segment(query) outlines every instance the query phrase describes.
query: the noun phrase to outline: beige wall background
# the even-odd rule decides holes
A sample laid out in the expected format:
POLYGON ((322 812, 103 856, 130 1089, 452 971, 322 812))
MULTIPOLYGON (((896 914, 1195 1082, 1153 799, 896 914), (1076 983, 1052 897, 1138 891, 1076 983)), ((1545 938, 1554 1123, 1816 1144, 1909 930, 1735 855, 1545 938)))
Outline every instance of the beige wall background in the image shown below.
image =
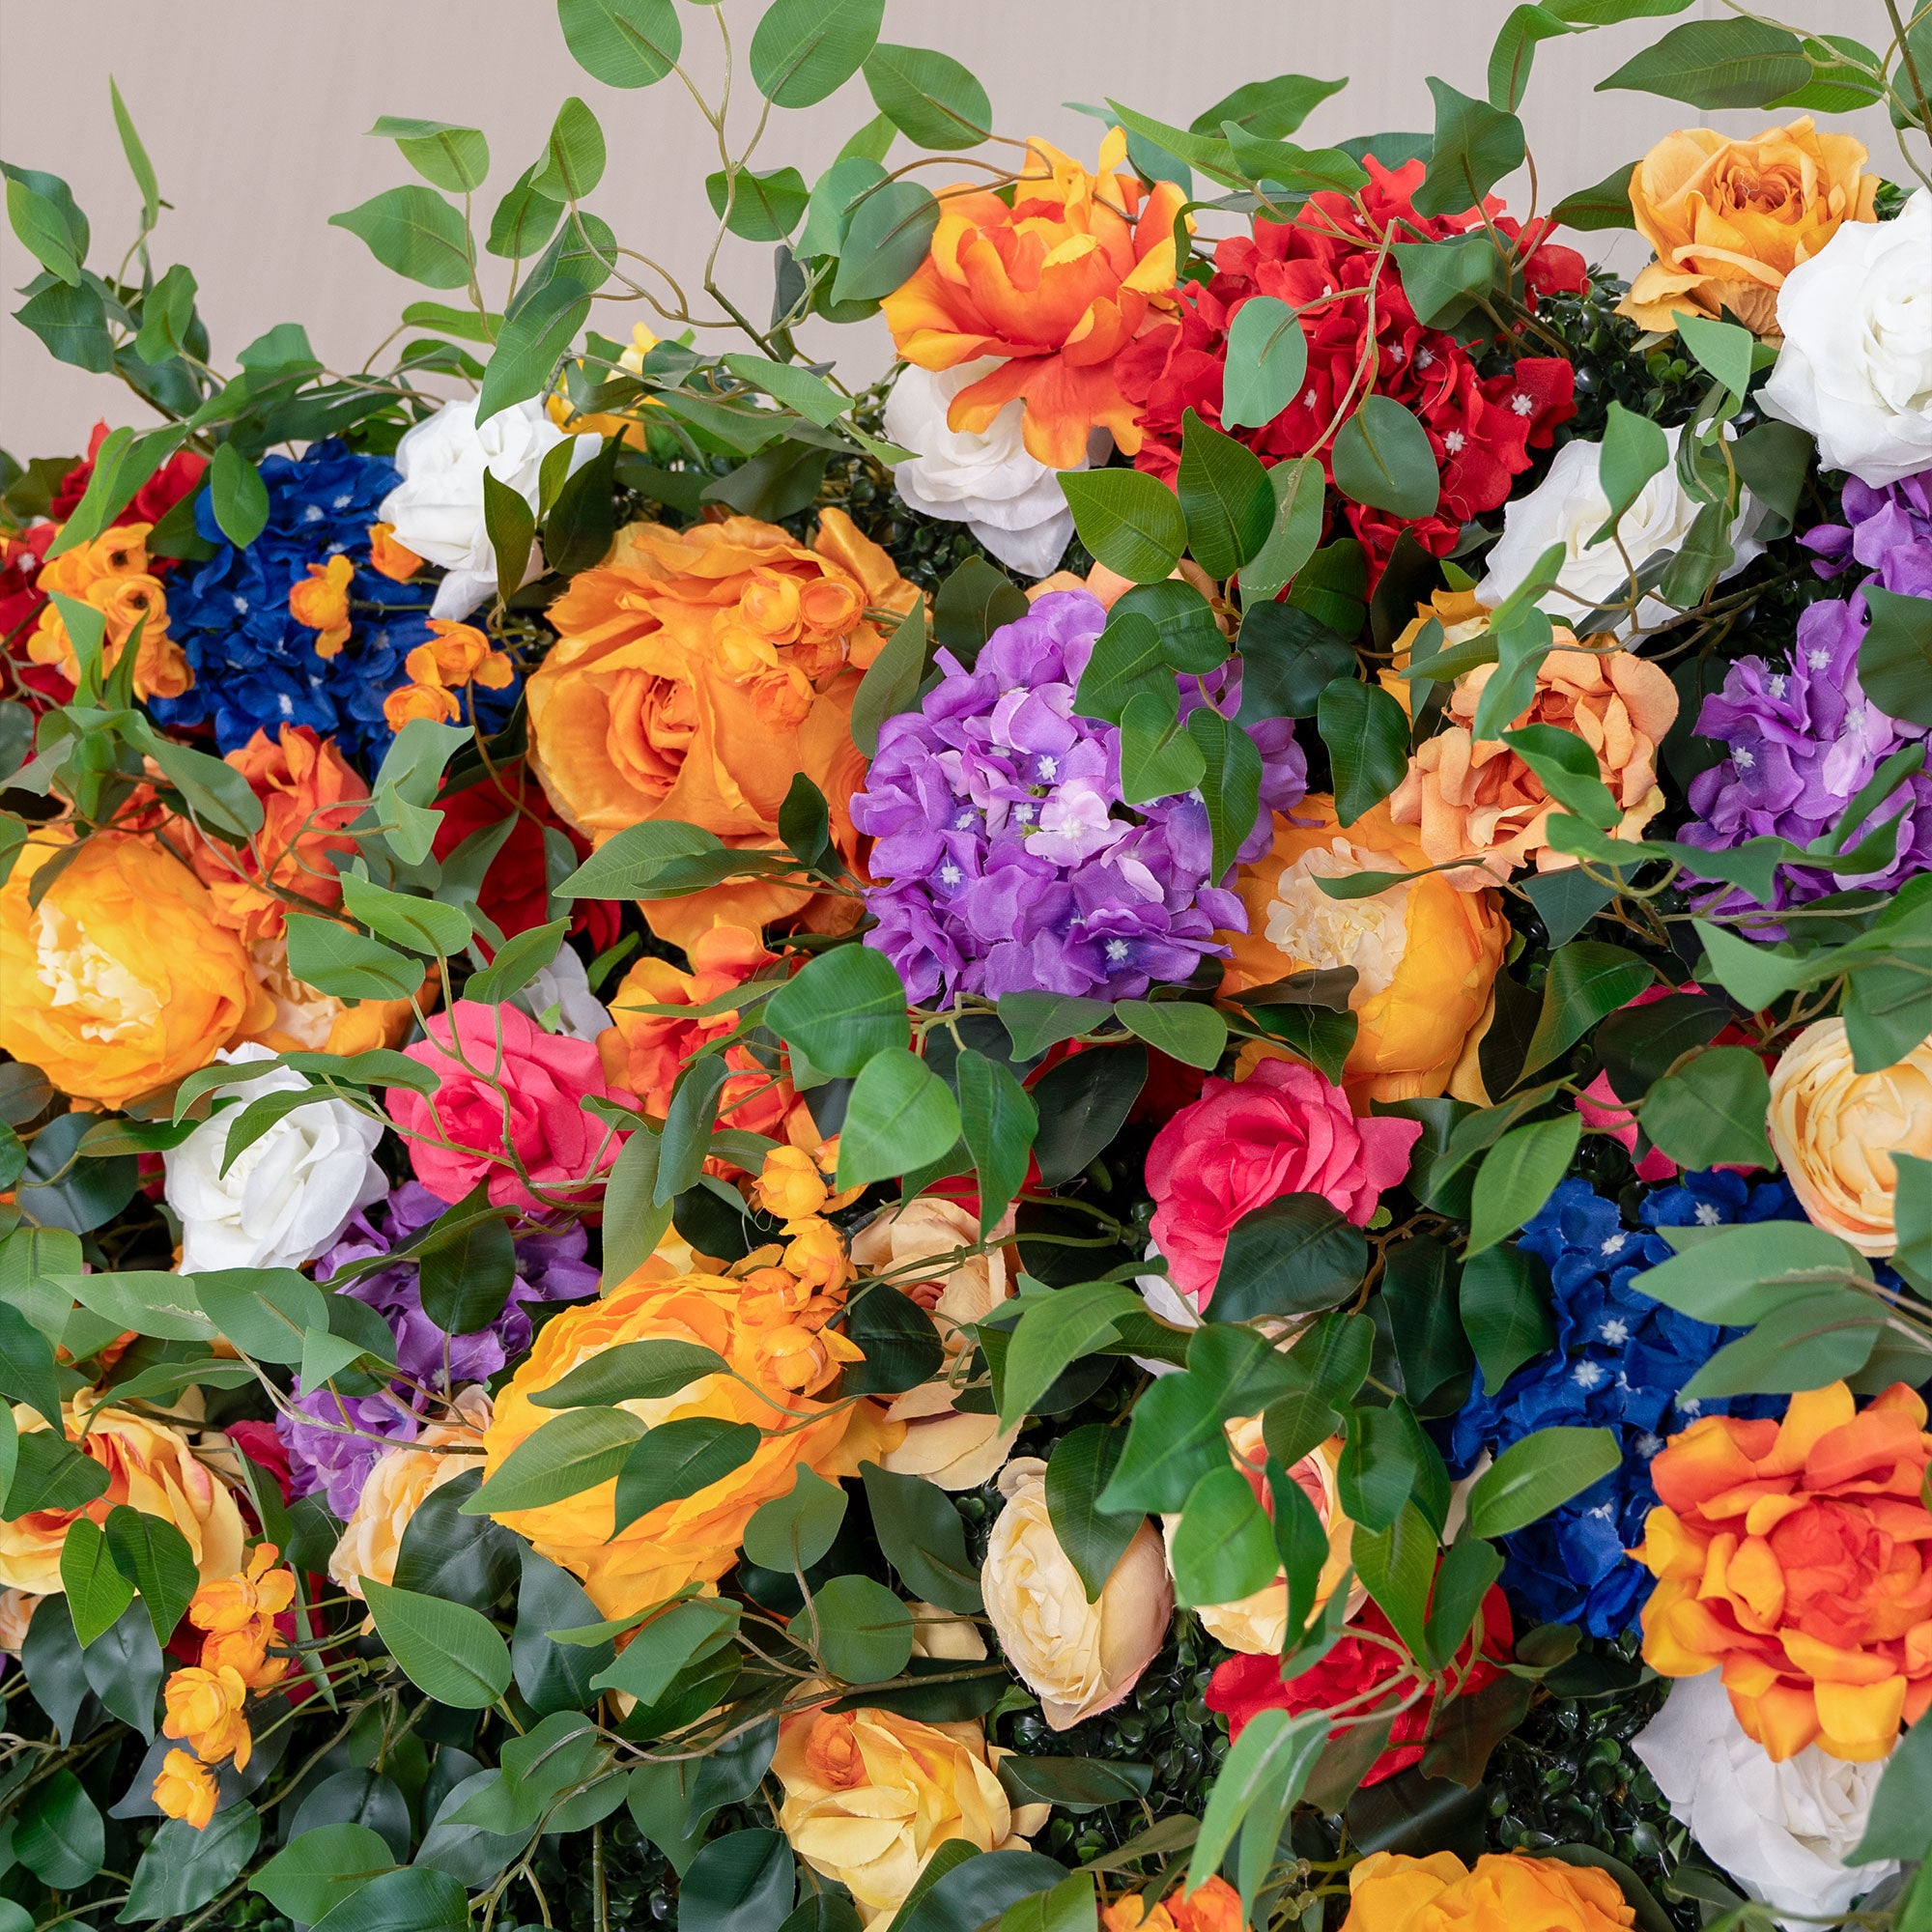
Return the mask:
MULTIPOLYGON (((237 349, 278 321, 300 321, 331 367, 355 368, 395 325, 402 304, 431 294, 391 274, 327 216, 414 177, 390 143, 365 134, 384 112, 478 126, 489 135, 493 163, 478 220, 539 152, 557 105, 570 93, 588 99, 607 130, 610 167, 592 202, 624 243, 661 261, 696 292, 714 226, 701 184, 720 163, 712 131, 675 77, 635 93, 605 88, 573 64, 547 0, 69 0, 61 8, 0 0, 0 156, 66 177, 94 225, 93 268, 109 273, 134 234, 138 203, 110 118, 109 73, 117 79, 171 204, 151 245, 156 272, 179 260, 195 272, 218 364, 232 370, 237 349)), ((981 77, 1002 133, 1037 134, 1090 159, 1101 128, 1063 103, 1110 97, 1181 126, 1244 80, 1291 71, 1350 80, 1297 136, 1308 144, 1432 124, 1427 74, 1481 96, 1489 50, 1511 0, 889 0, 884 38, 947 50, 981 77)), ((1593 84, 1674 21, 1643 21, 1541 44, 1523 117, 1545 204, 1600 179, 1671 128, 1706 119, 1733 132, 1752 132, 1764 114, 1696 112, 1639 93, 1592 94, 1593 84)), ((9 314, 0 323, 0 440, 19 459, 78 449, 92 421, 146 423, 150 412, 116 382, 57 364, 9 314)), ((805 112, 776 110, 753 165, 796 165, 810 182, 874 109, 859 78, 805 112)), ((715 99, 722 69, 717 19, 745 46, 762 0, 724 0, 722 7, 681 6, 688 61, 699 87, 715 99)), ((753 316, 768 312, 770 249, 727 240, 720 265, 725 284, 753 316)), ((884 367, 891 345, 875 325, 825 332, 815 350, 868 377, 884 367)), ((1808 0, 1807 24, 1884 43, 1881 0, 1808 0)), ((1863 134, 1882 172, 1901 172, 1889 129, 1870 112, 1839 123, 1863 134)), ((10 232, 0 233, 0 285, 14 290, 36 270, 10 232)), ((594 325, 614 336, 654 316, 642 304, 601 304, 594 325)), ((1629 273, 1643 258, 1631 238, 1590 237, 1586 242, 1629 273)), ((742 144, 757 113, 741 57, 732 135, 742 144)), ((1527 180, 1505 183, 1513 212, 1524 212, 1527 180)), ((1683 18, 1720 13, 1706 0, 1683 18)))

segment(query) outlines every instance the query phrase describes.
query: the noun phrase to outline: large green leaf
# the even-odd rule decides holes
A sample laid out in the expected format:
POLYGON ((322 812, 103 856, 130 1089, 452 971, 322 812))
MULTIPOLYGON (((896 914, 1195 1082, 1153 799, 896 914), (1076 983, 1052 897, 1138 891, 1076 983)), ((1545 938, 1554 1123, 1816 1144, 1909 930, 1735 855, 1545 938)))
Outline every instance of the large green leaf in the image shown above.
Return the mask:
POLYGON ((876 1052, 861 1068, 849 1096, 839 1139, 837 1184, 842 1190, 913 1171, 947 1156, 960 1137, 962 1121, 952 1093, 917 1055, 901 1045, 876 1052))
POLYGON ((875 45, 863 64, 867 84, 878 108, 916 144, 928 149, 960 151, 978 145, 992 132, 992 111, 986 92, 973 73, 951 56, 925 48, 882 43, 875 45))
POLYGON ((558 16, 566 43, 575 61, 594 77, 612 87, 636 88, 649 85, 670 73, 682 50, 681 24, 673 0, 558 0, 558 16))
POLYGON ((1337 432, 1331 465, 1336 487, 1357 503, 1385 510, 1406 521, 1419 521, 1435 514, 1441 483, 1427 434, 1411 412, 1390 397, 1377 394, 1367 397, 1337 432))
POLYGON ((1566 1173, 1581 1134, 1581 1117, 1574 1112, 1562 1117, 1512 1129, 1489 1150, 1475 1178, 1466 1255, 1475 1256, 1515 1232, 1541 1208, 1566 1173))
POLYGON ((1810 81, 1811 66, 1796 34, 1760 20, 1739 17, 1687 23, 1672 30, 1597 84, 1597 91, 1623 89, 1657 94, 1705 109, 1764 107, 1793 93, 1810 81))
POLYGON ((1713 1046, 1697 1054, 1652 1087, 1642 1102, 1641 1121, 1646 1135, 1683 1168, 1697 1169, 1729 1162, 1770 1168, 1773 1158, 1766 1132, 1771 1087, 1762 1062, 1752 1048, 1713 1046))
POLYGON ((410 1680, 436 1701, 459 1709, 484 1709, 501 1696, 512 1680, 510 1650, 493 1623, 469 1606, 422 1595, 364 1577, 359 1579, 381 1639, 410 1680))
POLYGON ((1174 492, 1151 476, 1138 470, 1108 469, 1099 470, 1062 472, 1060 483, 1073 515, 1079 539, 1099 561, 1135 582, 1151 582, 1168 577, 1188 542, 1188 525, 1180 501, 1174 492))
POLYGON ((470 240, 461 213, 441 195, 425 186, 412 185, 384 191, 353 209, 329 217, 329 223, 358 235, 384 268, 418 283, 440 290, 467 286, 472 268, 470 240))
POLYGON ((1432 216, 1455 213, 1479 207, 1492 185, 1524 162, 1525 147, 1523 128, 1514 113, 1463 94, 1432 75, 1427 83, 1435 104, 1435 139, 1427 172, 1412 200, 1417 212, 1432 216))
POLYGON ((905 986, 885 954, 865 946, 844 946, 818 955, 780 988, 765 1007, 765 1023, 825 1074, 842 1077, 857 1075, 877 1053, 905 1047, 910 1035, 905 986))
POLYGON ((540 1507, 586 1492, 614 1477, 629 1456, 632 1446, 645 1434, 645 1425, 630 1412, 612 1407, 589 1407, 565 1410, 523 1439, 464 1508, 466 1516, 490 1515, 540 1507))
POLYGON ((1241 304, 1229 329, 1221 415, 1225 425, 1261 428, 1271 422, 1298 396, 1307 368, 1307 339, 1293 307, 1277 298, 1256 295, 1241 304))
POLYGON ((1621 1465, 1622 1451, 1615 1433, 1609 1429, 1558 1427, 1539 1430, 1510 1445, 1471 1487, 1467 1501, 1469 1533, 1492 1539, 1521 1529, 1577 1494, 1621 1465))
POLYGON ((752 39, 749 57, 752 75, 761 94, 781 107, 804 108, 821 101, 860 70, 876 43, 884 13, 884 0, 774 0, 760 19, 752 39))
POLYGON ((1407 717, 1397 700, 1379 687, 1346 675, 1336 677, 1321 690, 1317 714, 1318 728, 1332 761, 1337 817, 1344 827, 1350 825, 1398 787, 1407 771, 1409 726, 1407 717))
POLYGON ((1176 486, 1186 526, 1189 550, 1196 562, 1213 578, 1230 578, 1260 551, 1269 537, 1275 504, 1265 469, 1255 455, 1236 440, 1208 424, 1190 408, 1183 412, 1182 447, 1176 486))

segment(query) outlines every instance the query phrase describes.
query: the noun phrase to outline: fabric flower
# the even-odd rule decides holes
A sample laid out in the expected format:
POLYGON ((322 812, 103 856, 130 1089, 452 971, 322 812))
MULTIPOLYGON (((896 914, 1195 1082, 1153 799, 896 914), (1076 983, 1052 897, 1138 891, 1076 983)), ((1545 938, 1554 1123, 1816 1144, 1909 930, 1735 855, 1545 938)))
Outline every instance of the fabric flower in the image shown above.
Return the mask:
POLYGON ((1843 1018, 1815 1020, 1784 1050, 1772 1073, 1768 1129, 1773 1147, 1810 1220, 1868 1256, 1888 1256, 1896 1250, 1894 1153, 1932 1159, 1932 1036, 1895 1065, 1868 1074, 1857 1073, 1843 1018))
POLYGON ((1360 1860, 1350 1871, 1350 1906, 1342 1932, 1622 1932, 1634 1923, 1635 1914, 1615 1878, 1599 1868, 1516 1854, 1485 1854, 1471 1870, 1451 1851, 1421 1858, 1378 1851, 1360 1860))
POLYGON ((218 1781, 214 1773, 188 1752, 179 1749, 168 1749, 152 1791, 153 1800, 165 1816, 186 1822, 197 1831, 204 1831, 213 1819, 218 1800, 218 1781))
POLYGON ((409 1445, 383 1451, 370 1468, 328 1562, 329 1577, 352 1597, 364 1599, 363 1577, 386 1584, 393 1582, 402 1541, 410 1521, 433 1491, 468 1471, 480 1470, 484 1434, 491 1422, 491 1403, 479 1388, 462 1390, 454 1406, 456 1419, 429 1424, 409 1445))
MULTIPOLYGON (((1056 471, 1046 467, 1025 447, 1022 435, 1024 401, 1015 396, 980 431, 953 430, 946 414, 955 395, 1001 366, 988 356, 939 372, 909 366, 898 375, 885 407, 884 429, 887 439, 919 454, 895 468, 895 487, 912 509, 945 521, 963 522, 992 555, 1028 578, 1040 579, 1055 568, 1072 537, 1074 524, 1056 471)), ((1070 469, 1087 469, 1092 456, 1091 446, 1070 469)))
POLYGON ((1851 1866, 1846 1861, 1864 1835, 1885 1762, 1850 1762, 1828 1755, 1814 1744, 1777 1762, 1742 1729, 1718 1673, 1678 1680, 1656 1717, 1630 1745, 1706 1856, 1731 1875, 1750 1897, 1783 1910, 1788 1930, 1845 1912, 1853 1900, 1900 1869, 1895 1861, 1851 1866))
POLYGON ((43 599, 35 627, 26 639, 27 657, 35 664, 53 668, 71 686, 79 680, 78 659, 60 608, 50 600, 58 593, 97 610, 104 622, 99 664, 103 675, 112 672, 137 626, 140 632, 132 679, 133 694, 140 699, 180 696, 194 680, 180 643, 169 635, 169 613, 162 584, 153 569, 144 544, 151 527, 138 524, 115 527, 43 564, 37 586, 43 599))
POLYGON ((955 432, 984 434, 1014 398, 1024 399, 1022 432, 1026 448, 1038 462, 1060 470, 1082 466, 1094 429, 1104 427, 1129 455, 1141 446, 1138 413, 1120 386, 1116 360, 1130 342, 1172 307, 1177 263, 1173 227, 1186 196, 1173 182, 1145 185, 1127 167, 1125 129, 1112 127, 1103 139, 1094 174, 1041 139, 1029 140, 1025 165, 1009 193, 960 184, 944 190, 927 259, 881 307, 901 358, 923 370, 945 371, 990 356, 997 366, 952 396, 946 420, 955 432))
POLYGON ((1236 887, 1247 913, 1246 931, 1224 933, 1231 956, 1221 988, 1225 998, 1309 969, 1353 968, 1358 978, 1348 1001, 1358 1021, 1342 1082, 1354 1104, 1439 1095, 1486 1009, 1510 932, 1494 891, 1461 891, 1450 874, 1429 873, 1367 898, 1337 900, 1322 893, 1318 881, 1365 871, 1426 872, 1431 863, 1414 832, 1395 824, 1384 802, 1342 829, 1331 797, 1312 794, 1289 813, 1273 815, 1273 842, 1265 853, 1239 866, 1236 887))
MULTIPOLYGON (((1602 444, 1577 440, 1564 444, 1538 487, 1504 509, 1504 533, 1492 548, 1475 596, 1492 608, 1521 585, 1546 549, 1560 544, 1566 553, 1554 586, 1538 597, 1538 605, 1560 623, 1583 623, 1625 639, 1635 629, 1656 630, 1676 621, 1679 613, 1656 595, 1643 596, 1634 611, 1594 614, 1601 606, 1621 602, 1629 595, 1631 573, 1659 553, 1675 554, 1683 545, 1702 505, 1680 481, 1675 461, 1682 428, 1663 431, 1671 460, 1644 484, 1617 526, 1617 542, 1593 540, 1610 518, 1610 503, 1600 477, 1602 444)), ((1729 530, 1732 558, 1718 576, 1719 582, 1739 573, 1764 550, 1756 532, 1765 516, 1764 504, 1744 490, 1729 530)))
POLYGON ((90 835, 34 908, 27 903, 31 881, 63 846, 28 838, 0 893, 0 1049, 41 1069, 61 1093, 115 1109, 210 1064, 218 1050, 269 1014, 240 940, 218 923, 210 894, 185 866, 147 840, 127 833, 90 835))
POLYGON ((1421 1122, 1394 1118, 1355 1118, 1342 1090, 1299 1062, 1266 1059, 1241 1083, 1209 1078, 1199 1100, 1178 1113, 1156 1134, 1147 1156, 1147 1183, 1155 1207, 1150 1228, 1179 1295, 1207 1312, 1229 1234, 1244 1215, 1289 1193, 1318 1193, 1358 1228, 1370 1221, 1382 1191, 1403 1180, 1421 1122))
POLYGON ((1747 139, 1735 139, 1709 128, 1679 129, 1653 147, 1633 171, 1628 193, 1637 228, 1658 257, 1640 271, 1617 310, 1646 330, 1672 331, 1678 311, 1716 320, 1725 312, 1761 337, 1778 336, 1777 294, 1791 270, 1819 253, 1845 222, 1873 223, 1878 177, 1861 172, 1869 153, 1854 136, 1817 132, 1809 115, 1784 126, 1773 126, 1747 139))
POLYGON ((1932 193, 1920 187, 1893 221, 1846 223, 1812 258, 1792 270, 1778 294, 1777 318, 1784 339, 1776 367, 1758 396, 1765 412, 1806 430, 1817 439, 1821 468, 1847 470, 1864 484, 1880 487, 1932 467, 1932 193))
POLYGON ((241 1674, 232 1667, 213 1669, 191 1666, 172 1671, 163 1688, 165 1717, 161 1727, 164 1737, 185 1741, 203 1764, 217 1764, 233 1756, 237 1771, 244 1770, 252 1753, 252 1740, 243 1710, 248 1689, 241 1674))
POLYGON ((1238 1892, 1216 1873, 1189 1893, 1182 1882, 1165 1899, 1151 1906, 1141 1891, 1130 1891, 1100 1912, 1101 1932, 1247 1932, 1238 1892))
MULTIPOLYGON (((373 1154, 384 1131, 384 1122, 340 1098, 323 1098, 280 1117, 228 1163, 226 1143, 241 1108, 271 1093, 308 1091, 308 1080, 291 1068, 278 1067, 258 1078, 220 1090, 219 1098, 233 1100, 164 1154, 166 1201, 182 1224, 181 1273, 236 1268, 300 1267, 337 1238, 355 1211, 384 1196, 388 1184, 373 1154)), ((267 1047, 246 1044, 215 1057, 232 1065, 274 1059, 267 1047)))
POLYGON ((1747 1735, 1780 1763, 1815 1742, 1829 1757, 1874 1762, 1890 1752, 1902 1724, 1918 1720, 1932 1702, 1932 1515, 1921 1491, 1932 1449, 1924 1402, 1905 1384, 1894 1384, 1860 1411, 1848 1387, 1839 1382, 1793 1396, 1782 1422, 1709 1416, 1672 1439, 1651 1466, 1661 1504, 1650 1513, 1637 1557, 1660 1580, 1643 1613, 1644 1660, 1662 1676, 1690 1678, 1719 1666, 1732 1708, 1747 1735))
POLYGON ((355 568, 348 556, 337 553, 325 564, 309 563, 306 577, 291 585, 288 598, 290 612, 297 622, 317 632, 315 650, 325 658, 335 656, 351 635, 349 593, 355 568))

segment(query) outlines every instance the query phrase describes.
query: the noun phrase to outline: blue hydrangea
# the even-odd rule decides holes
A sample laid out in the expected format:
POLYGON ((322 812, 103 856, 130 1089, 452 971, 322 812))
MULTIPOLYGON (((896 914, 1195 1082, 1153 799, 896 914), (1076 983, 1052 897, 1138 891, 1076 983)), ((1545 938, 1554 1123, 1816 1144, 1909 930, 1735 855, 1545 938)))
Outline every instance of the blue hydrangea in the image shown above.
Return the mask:
POLYGON ((1446 1458, 1457 1474, 1537 1430, 1554 1426, 1609 1427, 1625 1450, 1622 1465, 1550 1516, 1502 1540, 1505 1589, 1530 1622, 1577 1622, 1596 1637, 1615 1637, 1634 1620, 1654 1579, 1623 1552, 1641 1539, 1645 1515, 1657 1501, 1647 1465, 1666 1438, 1702 1413, 1779 1413, 1783 1398, 1751 1397, 1703 1403, 1676 1400, 1676 1390, 1736 1333, 1684 1317, 1631 1288, 1632 1279, 1674 1253, 1657 1229, 1804 1217, 1782 1179, 1751 1180, 1728 1172, 1688 1174, 1643 1198, 1636 1230, 1580 1177, 1567 1178, 1519 1237, 1519 1245, 1547 1264, 1552 1286, 1556 1348, 1519 1368, 1493 1398, 1484 1389, 1479 1369, 1471 1397, 1450 1425, 1446 1458))
MULTIPOLYGON (((380 519, 380 504, 400 478, 387 460, 351 453, 338 439, 314 443, 299 459, 270 455, 259 468, 270 500, 269 523, 251 545, 240 551, 219 533, 207 491, 196 501, 197 529, 217 553, 171 581, 167 593, 171 634, 180 640, 196 676, 183 697, 152 703, 156 720, 173 726, 211 723, 223 753, 244 744, 259 726, 273 735, 283 722, 306 725, 334 738, 350 760, 372 774, 391 740, 382 708, 387 694, 406 681, 405 656, 428 638, 429 585, 397 583, 368 567, 369 527, 380 519), (350 588, 353 636, 332 659, 316 653, 316 633, 296 621, 287 605, 291 586, 336 554, 347 554, 357 566, 350 588)), ((517 694, 475 691, 482 722, 492 729, 501 723, 517 694)))

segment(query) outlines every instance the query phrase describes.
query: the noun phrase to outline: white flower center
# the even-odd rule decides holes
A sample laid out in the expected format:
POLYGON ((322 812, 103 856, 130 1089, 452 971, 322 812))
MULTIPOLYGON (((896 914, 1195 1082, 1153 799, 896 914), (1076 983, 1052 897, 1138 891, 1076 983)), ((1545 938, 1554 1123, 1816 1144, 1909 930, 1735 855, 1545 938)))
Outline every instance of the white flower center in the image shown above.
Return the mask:
POLYGON ((1697 1225, 1705 1227, 1714 1227, 1721 1224, 1721 1214, 1715 1205, 1708 1203, 1698 1203, 1694 1210, 1694 1220, 1697 1225))
POLYGON ((1747 746, 1736 746, 1732 754, 1733 762, 1739 770, 1747 772, 1754 769, 1755 761, 1754 755, 1747 746))
POLYGON ((39 907, 36 933, 37 978, 52 991, 51 1007, 79 1007, 97 1016, 80 1020, 77 1030, 84 1038, 102 1042, 122 1039, 155 1023, 162 1005, 156 991, 137 978, 126 963, 101 949, 50 896, 39 907))
POLYGON ((1578 1387, 1586 1391, 1594 1389, 1604 1381, 1605 1373, 1601 1365, 1586 1358, 1577 1364, 1573 1373, 1573 1379, 1578 1387))
POLYGON ((1443 440, 1445 449, 1451 454, 1460 454, 1465 446, 1466 439, 1462 431, 1452 429, 1445 434, 1443 440))
POLYGON ((1600 1337, 1607 1345, 1620 1348, 1628 1344, 1630 1333, 1628 1324, 1619 1318, 1612 1318, 1600 1325, 1600 1337))
POLYGON ((1381 867, 1375 855, 1359 851, 1338 834, 1327 848, 1314 847, 1282 870, 1265 912, 1264 932, 1269 944, 1315 968, 1354 967, 1359 979, 1351 1004, 1357 1006, 1388 989, 1396 974, 1407 945, 1408 884, 1400 885, 1371 898, 1336 900, 1322 893, 1316 881, 1381 867))
POLYGON ((1527 417, 1534 413, 1535 405, 1532 397, 1524 392, 1517 392, 1512 397, 1510 406, 1514 413, 1521 417, 1527 417))

